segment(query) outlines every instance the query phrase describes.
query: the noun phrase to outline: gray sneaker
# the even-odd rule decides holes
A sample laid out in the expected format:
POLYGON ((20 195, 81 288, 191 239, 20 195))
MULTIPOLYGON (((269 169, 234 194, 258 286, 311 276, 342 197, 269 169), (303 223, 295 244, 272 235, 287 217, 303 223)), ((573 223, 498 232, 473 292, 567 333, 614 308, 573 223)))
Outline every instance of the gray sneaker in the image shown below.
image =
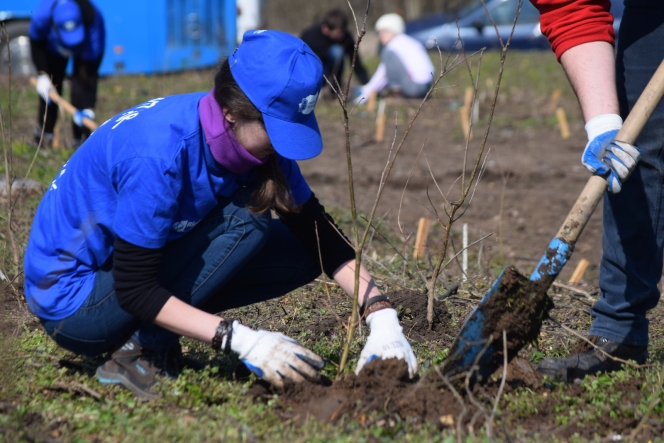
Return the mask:
POLYGON ((157 376, 161 370, 149 359, 144 355, 140 346, 135 340, 130 339, 120 348, 111 354, 111 358, 103 364, 97 368, 96 374, 100 383, 105 384, 119 384, 133 392, 140 398, 148 400, 157 398, 161 395, 154 389, 157 381, 157 376))
POLYGON ((183 368, 187 367, 199 370, 204 366, 196 361, 183 356, 182 351, 179 345, 165 351, 155 351, 141 347, 139 343, 133 339, 129 339, 122 347, 112 353, 111 358, 102 365, 97 368, 96 374, 100 383, 107 384, 119 384, 135 393, 138 397, 148 400, 158 398, 160 395, 155 388, 159 376, 176 379, 183 368))

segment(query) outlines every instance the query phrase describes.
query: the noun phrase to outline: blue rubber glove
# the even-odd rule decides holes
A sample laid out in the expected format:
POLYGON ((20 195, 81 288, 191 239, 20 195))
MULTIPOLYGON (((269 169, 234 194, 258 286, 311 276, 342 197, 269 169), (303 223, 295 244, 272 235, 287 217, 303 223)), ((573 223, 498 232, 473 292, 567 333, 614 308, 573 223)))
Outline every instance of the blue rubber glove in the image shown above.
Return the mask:
POLYGON ((598 175, 606 177, 609 192, 614 193, 620 192, 623 182, 634 169, 639 159, 639 151, 633 146, 624 142, 616 141, 615 137, 622 125, 622 118, 614 114, 604 114, 595 117, 587 122, 585 127, 589 141, 582 155, 582 163, 590 171, 598 175))
POLYGON ((395 309, 388 308, 379 310, 368 315, 366 321, 371 331, 365 346, 362 351, 356 368, 355 373, 359 374, 365 364, 377 358, 384 359, 396 358, 404 360, 408 366, 409 374, 411 378, 418 372, 418 363, 410 345, 404 335, 395 309))
POLYGON ((94 120, 95 116, 95 114, 93 110, 88 108, 89 109, 77 110, 76 112, 73 116, 73 121, 77 126, 82 127, 84 126, 83 119, 84 117, 90 119, 90 120, 94 120))
POLYGON ((305 380, 318 381, 320 377, 319 372, 324 366, 324 362, 317 354, 298 344, 295 340, 280 333, 262 330, 256 331, 235 321, 233 327, 230 349, 239 354, 239 358, 251 372, 275 386, 283 388, 283 380, 288 379, 295 382, 301 382, 305 380))

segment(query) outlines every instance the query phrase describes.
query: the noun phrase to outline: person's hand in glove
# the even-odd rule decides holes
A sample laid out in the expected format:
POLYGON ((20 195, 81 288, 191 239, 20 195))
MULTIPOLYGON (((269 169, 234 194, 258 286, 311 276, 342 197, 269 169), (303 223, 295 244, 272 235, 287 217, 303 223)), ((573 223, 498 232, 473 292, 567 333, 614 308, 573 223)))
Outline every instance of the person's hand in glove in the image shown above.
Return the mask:
POLYGON ((362 351, 356 368, 355 373, 359 374, 365 364, 376 358, 386 359, 395 358, 402 359, 407 363, 410 377, 412 378, 418 371, 418 363, 410 345, 403 334, 401 324, 400 326, 396 310, 390 308, 381 309, 369 314, 366 318, 366 322, 370 329, 370 333, 365 346, 362 351))
POLYGON ((46 103, 51 103, 49 96, 49 92, 52 90, 53 86, 51 82, 50 77, 46 74, 40 74, 37 79, 36 91, 46 103))
POLYGON ((76 112, 73 116, 73 121, 77 126, 82 127, 84 126, 83 119, 83 118, 87 118, 91 120, 94 120, 95 116, 95 114, 93 110, 88 108, 89 109, 77 110, 76 112))
POLYGON ((585 126, 589 141, 582 155, 582 163, 590 171, 601 176, 606 176, 609 193, 619 193, 622 187, 622 181, 628 177, 635 167, 639 158, 639 151, 633 146, 624 142, 616 141, 615 137, 621 127, 623 122, 620 116, 613 114, 604 114, 595 117, 588 121, 585 126))
POLYGON ((317 382, 320 378, 319 370, 323 368, 324 362, 318 355, 300 345, 294 340, 281 333, 271 332, 263 330, 256 331, 239 323, 238 321, 233 321, 230 349, 239 354, 239 358, 247 367, 251 371, 274 386, 282 387, 285 378, 295 382, 300 382, 307 380, 317 382))

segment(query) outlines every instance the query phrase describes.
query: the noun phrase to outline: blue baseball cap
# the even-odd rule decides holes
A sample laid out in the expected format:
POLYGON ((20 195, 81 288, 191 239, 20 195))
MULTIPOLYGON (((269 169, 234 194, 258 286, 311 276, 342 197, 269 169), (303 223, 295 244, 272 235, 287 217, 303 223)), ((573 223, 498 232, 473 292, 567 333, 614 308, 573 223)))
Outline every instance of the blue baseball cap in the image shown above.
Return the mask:
POLYGON ((75 1, 67 0, 58 0, 54 6, 53 13, 53 23, 56 28, 57 33, 62 44, 67 47, 73 47, 77 46, 83 42, 85 37, 85 31, 82 14, 79 6, 75 1))
POLYGON ((322 63, 312 50, 300 39, 282 32, 269 30, 246 31, 241 43, 229 58, 232 76, 253 104, 262 114, 268 136, 276 152, 288 159, 303 160, 313 158, 321 153, 323 145, 318 125, 313 111, 321 90, 323 78, 322 63))

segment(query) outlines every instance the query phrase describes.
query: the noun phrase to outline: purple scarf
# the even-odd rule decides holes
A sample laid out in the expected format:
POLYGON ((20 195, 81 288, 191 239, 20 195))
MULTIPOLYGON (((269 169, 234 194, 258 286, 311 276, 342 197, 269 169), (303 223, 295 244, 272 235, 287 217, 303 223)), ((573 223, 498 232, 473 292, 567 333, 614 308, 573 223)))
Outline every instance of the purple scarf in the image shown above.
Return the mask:
POLYGON ((204 96, 199 103, 199 118, 205 135, 206 141, 210 148, 211 153, 216 162, 233 173, 238 174, 244 173, 255 167, 263 164, 267 161, 269 156, 261 160, 253 156, 240 144, 232 130, 229 123, 224 116, 222 110, 214 98, 213 91, 204 96))

